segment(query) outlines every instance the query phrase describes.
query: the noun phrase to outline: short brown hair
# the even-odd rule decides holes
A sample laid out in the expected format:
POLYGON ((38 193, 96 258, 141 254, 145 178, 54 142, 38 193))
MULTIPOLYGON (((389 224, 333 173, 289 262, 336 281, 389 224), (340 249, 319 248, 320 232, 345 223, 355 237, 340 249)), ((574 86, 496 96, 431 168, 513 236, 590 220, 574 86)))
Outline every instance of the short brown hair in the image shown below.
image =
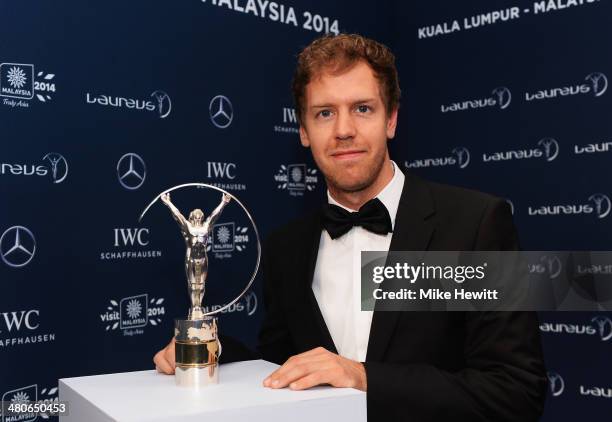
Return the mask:
POLYGON ((382 98, 388 114, 399 106, 400 92, 397 70, 395 64, 395 57, 388 47, 378 42, 356 34, 342 34, 338 35, 326 35, 316 39, 299 53, 295 72, 292 83, 292 88, 296 109, 296 115, 301 123, 305 106, 305 90, 308 83, 323 71, 329 71, 335 74, 341 73, 351 68, 360 61, 365 61, 372 69, 379 82, 382 98))

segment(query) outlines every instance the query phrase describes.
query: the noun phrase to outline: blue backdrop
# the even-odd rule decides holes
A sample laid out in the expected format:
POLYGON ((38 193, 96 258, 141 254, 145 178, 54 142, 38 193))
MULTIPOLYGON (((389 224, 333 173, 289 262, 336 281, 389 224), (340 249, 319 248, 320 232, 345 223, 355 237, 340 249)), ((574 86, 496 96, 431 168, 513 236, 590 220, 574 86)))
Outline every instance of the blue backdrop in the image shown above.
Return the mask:
MULTIPOLYGON (((324 180, 299 142, 290 86, 297 51, 323 32, 357 32, 389 44, 397 55, 402 91, 398 136, 391 143, 392 156, 400 166, 434 180, 484 190, 510 200, 524 250, 610 250, 612 188, 607 170, 612 152, 612 124, 607 116, 612 105, 608 84, 612 63, 605 40, 612 39, 612 5, 603 1, 486 1, 458 2, 276 1, 203 1, 59 2, 0 0, 0 168, 0 400, 19 399, 57 400, 57 378, 152 368, 152 356, 171 336, 173 318, 184 316, 187 308, 182 239, 168 212, 158 203, 140 224, 138 214, 159 191, 192 180, 218 185, 237 195, 251 211, 262 234, 324 201, 324 180)), ((612 324, 611 313, 560 313, 540 315, 550 387, 544 420, 604 420, 610 415, 612 324)), ((254 232, 234 203, 223 213, 210 247, 209 307, 221 303, 245 282, 255 260, 254 232)), ((254 346, 262 314, 259 279, 247 296, 221 316, 220 329, 254 346)), ((181 191, 172 198, 185 213, 196 206, 210 212, 220 198, 181 191)))

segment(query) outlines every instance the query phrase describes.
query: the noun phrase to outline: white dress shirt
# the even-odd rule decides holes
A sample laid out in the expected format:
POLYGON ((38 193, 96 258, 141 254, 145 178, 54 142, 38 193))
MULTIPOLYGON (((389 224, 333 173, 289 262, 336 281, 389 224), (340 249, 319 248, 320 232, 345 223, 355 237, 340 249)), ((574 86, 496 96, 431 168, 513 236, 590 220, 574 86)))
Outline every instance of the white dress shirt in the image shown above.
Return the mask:
MULTIPOLYGON (((326 230, 322 231, 312 286, 313 291, 325 322, 338 352, 341 356, 361 362, 365 361, 373 312, 369 311, 361 311, 360 260, 360 251, 388 251, 391 242, 392 232, 385 235, 376 234, 357 226, 339 238, 332 239, 326 230)), ((397 211, 405 177, 396 164, 392 162, 394 170, 393 178, 376 197, 384 204, 388 211, 394 229, 397 211)), ((332 198, 328 191, 328 202, 350 211, 355 211, 340 204, 332 198)))

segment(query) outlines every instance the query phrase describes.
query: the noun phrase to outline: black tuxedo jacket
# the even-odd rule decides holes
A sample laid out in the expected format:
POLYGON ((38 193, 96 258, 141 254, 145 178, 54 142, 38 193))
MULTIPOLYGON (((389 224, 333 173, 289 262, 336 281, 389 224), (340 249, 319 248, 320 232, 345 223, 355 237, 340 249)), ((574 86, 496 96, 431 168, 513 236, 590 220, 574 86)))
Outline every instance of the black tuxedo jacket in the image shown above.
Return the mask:
MULTIPOLYGON (((365 366, 367 377, 367 412, 369 421, 536 421, 543 410, 546 381, 536 314, 524 312, 380 312, 374 311, 365 366)), ((259 352, 264 359, 281 364, 291 356, 320 346, 337 353, 311 288, 321 233, 320 213, 316 213, 274 232, 266 243, 263 256, 265 317, 259 339, 259 352)), ((519 247, 508 204, 504 201, 482 193, 428 182, 407 173, 397 215, 390 250, 513 250, 519 247)))

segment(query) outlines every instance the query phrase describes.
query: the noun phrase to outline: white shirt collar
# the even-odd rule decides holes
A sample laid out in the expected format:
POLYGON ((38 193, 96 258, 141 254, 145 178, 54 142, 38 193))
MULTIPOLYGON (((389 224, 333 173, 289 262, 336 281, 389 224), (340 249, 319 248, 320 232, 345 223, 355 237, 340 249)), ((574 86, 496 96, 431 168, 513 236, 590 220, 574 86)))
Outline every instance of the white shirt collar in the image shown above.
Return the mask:
MULTIPOLYGON (((394 170, 394 174, 391 180, 375 197, 379 199, 384 204, 388 211, 391 219, 393 228, 395 227, 396 216, 405 179, 404 175, 395 162, 391 160, 394 170)), ((328 203, 339 206, 351 212, 357 211, 344 206, 336 201, 327 190, 328 203)))

